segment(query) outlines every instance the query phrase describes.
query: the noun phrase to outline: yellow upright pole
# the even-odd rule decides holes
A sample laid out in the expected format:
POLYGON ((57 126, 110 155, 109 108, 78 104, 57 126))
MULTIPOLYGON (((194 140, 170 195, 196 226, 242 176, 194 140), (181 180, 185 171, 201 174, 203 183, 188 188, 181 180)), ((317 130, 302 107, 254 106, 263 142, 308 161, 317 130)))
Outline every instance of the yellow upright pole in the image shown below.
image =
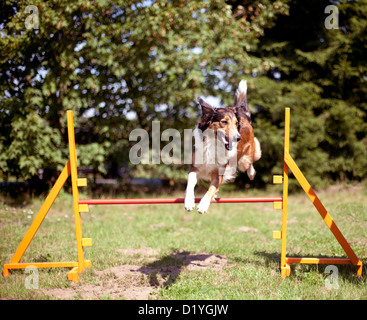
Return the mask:
POLYGON ((290 266, 286 262, 286 249, 287 227, 287 212, 288 190, 288 166, 285 160, 286 156, 289 152, 290 128, 290 108, 285 108, 285 119, 284 142, 284 158, 283 181, 283 205, 282 222, 281 245, 281 275, 283 279, 290 274, 290 266))
POLYGON ((77 181, 77 160, 75 142, 74 128, 73 113, 70 109, 67 112, 67 119, 68 133, 69 145, 70 163, 71 175, 72 187, 73 201, 75 222, 76 234, 77 249, 78 255, 78 268, 77 273, 84 272, 85 268, 84 254, 82 242, 82 234, 81 219, 79 207, 79 195, 77 181))

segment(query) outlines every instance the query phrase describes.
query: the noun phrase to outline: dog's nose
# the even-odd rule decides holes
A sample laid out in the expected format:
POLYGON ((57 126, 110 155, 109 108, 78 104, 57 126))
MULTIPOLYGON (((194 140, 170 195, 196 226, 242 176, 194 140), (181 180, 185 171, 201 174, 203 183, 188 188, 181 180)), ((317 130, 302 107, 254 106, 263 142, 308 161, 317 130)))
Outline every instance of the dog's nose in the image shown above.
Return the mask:
POLYGON ((237 142, 241 140, 241 136, 239 135, 237 135, 236 138, 237 142))

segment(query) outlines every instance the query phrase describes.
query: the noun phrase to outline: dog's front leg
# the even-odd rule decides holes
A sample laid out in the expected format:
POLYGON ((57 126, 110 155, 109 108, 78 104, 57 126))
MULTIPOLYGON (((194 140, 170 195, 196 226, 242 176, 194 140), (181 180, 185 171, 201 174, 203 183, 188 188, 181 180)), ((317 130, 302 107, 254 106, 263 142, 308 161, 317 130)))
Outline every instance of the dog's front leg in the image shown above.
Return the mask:
POLYGON ((194 210, 195 206, 195 198, 194 191, 197 181, 197 172, 193 171, 190 171, 188 175, 188 179, 186 191, 185 202, 185 209, 188 211, 190 211, 194 210))
POLYGON ((216 194, 223 180, 223 175, 219 175, 217 171, 216 172, 211 174, 211 183, 209 189, 201 200, 197 208, 198 212, 202 214, 207 212, 211 202, 216 194))

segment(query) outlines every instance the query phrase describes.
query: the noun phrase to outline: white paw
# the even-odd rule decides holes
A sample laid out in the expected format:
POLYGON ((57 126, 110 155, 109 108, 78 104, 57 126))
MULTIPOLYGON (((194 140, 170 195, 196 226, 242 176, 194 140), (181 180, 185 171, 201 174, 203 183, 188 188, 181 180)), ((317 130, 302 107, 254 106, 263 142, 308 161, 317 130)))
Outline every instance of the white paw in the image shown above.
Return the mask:
POLYGON ((186 194, 185 201, 185 208, 187 211, 191 211, 194 210, 195 206, 195 199, 194 195, 189 196, 187 195, 186 194))
POLYGON ((202 214, 206 213, 207 212, 211 201, 209 196, 205 195, 201 200, 197 208, 197 211, 202 214))

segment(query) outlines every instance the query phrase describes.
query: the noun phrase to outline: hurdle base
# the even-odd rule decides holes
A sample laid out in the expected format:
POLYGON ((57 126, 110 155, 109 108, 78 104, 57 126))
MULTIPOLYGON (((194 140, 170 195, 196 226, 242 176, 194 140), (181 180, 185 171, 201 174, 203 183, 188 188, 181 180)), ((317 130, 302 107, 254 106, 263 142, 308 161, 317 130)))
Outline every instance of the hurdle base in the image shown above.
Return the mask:
MULTIPOLYGON (((79 281, 78 274, 84 272, 79 267, 79 263, 76 261, 69 262, 45 262, 23 263, 12 263, 4 264, 3 274, 5 278, 10 276, 9 270, 14 269, 25 269, 29 267, 40 268, 58 268, 56 267, 63 268, 74 268, 68 272, 68 279, 75 283, 79 281)), ((84 260, 84 268, 91 267, 91 260, 84 260)))
POLYGON ((281 275, 284 280, 287 276, 290 276, 290 264, 322 264, 335 265, 340 264, 349 265, 353 265, 357 266, 357 275, 358 277, 362 276, 362 271, 363 265, 362 260, 358 260, 357 263, 352 263, 354 262, 350 259, 346 258, 325 258, 305 257, 287 257, 285 258, 286 264, 284 267, 281 267, 281 275))
POLYGON ((286 279, 287 276, 290 276, 290 264, 287 264, 283 267, 281 267, 281 275, 282 279, 286 279))

